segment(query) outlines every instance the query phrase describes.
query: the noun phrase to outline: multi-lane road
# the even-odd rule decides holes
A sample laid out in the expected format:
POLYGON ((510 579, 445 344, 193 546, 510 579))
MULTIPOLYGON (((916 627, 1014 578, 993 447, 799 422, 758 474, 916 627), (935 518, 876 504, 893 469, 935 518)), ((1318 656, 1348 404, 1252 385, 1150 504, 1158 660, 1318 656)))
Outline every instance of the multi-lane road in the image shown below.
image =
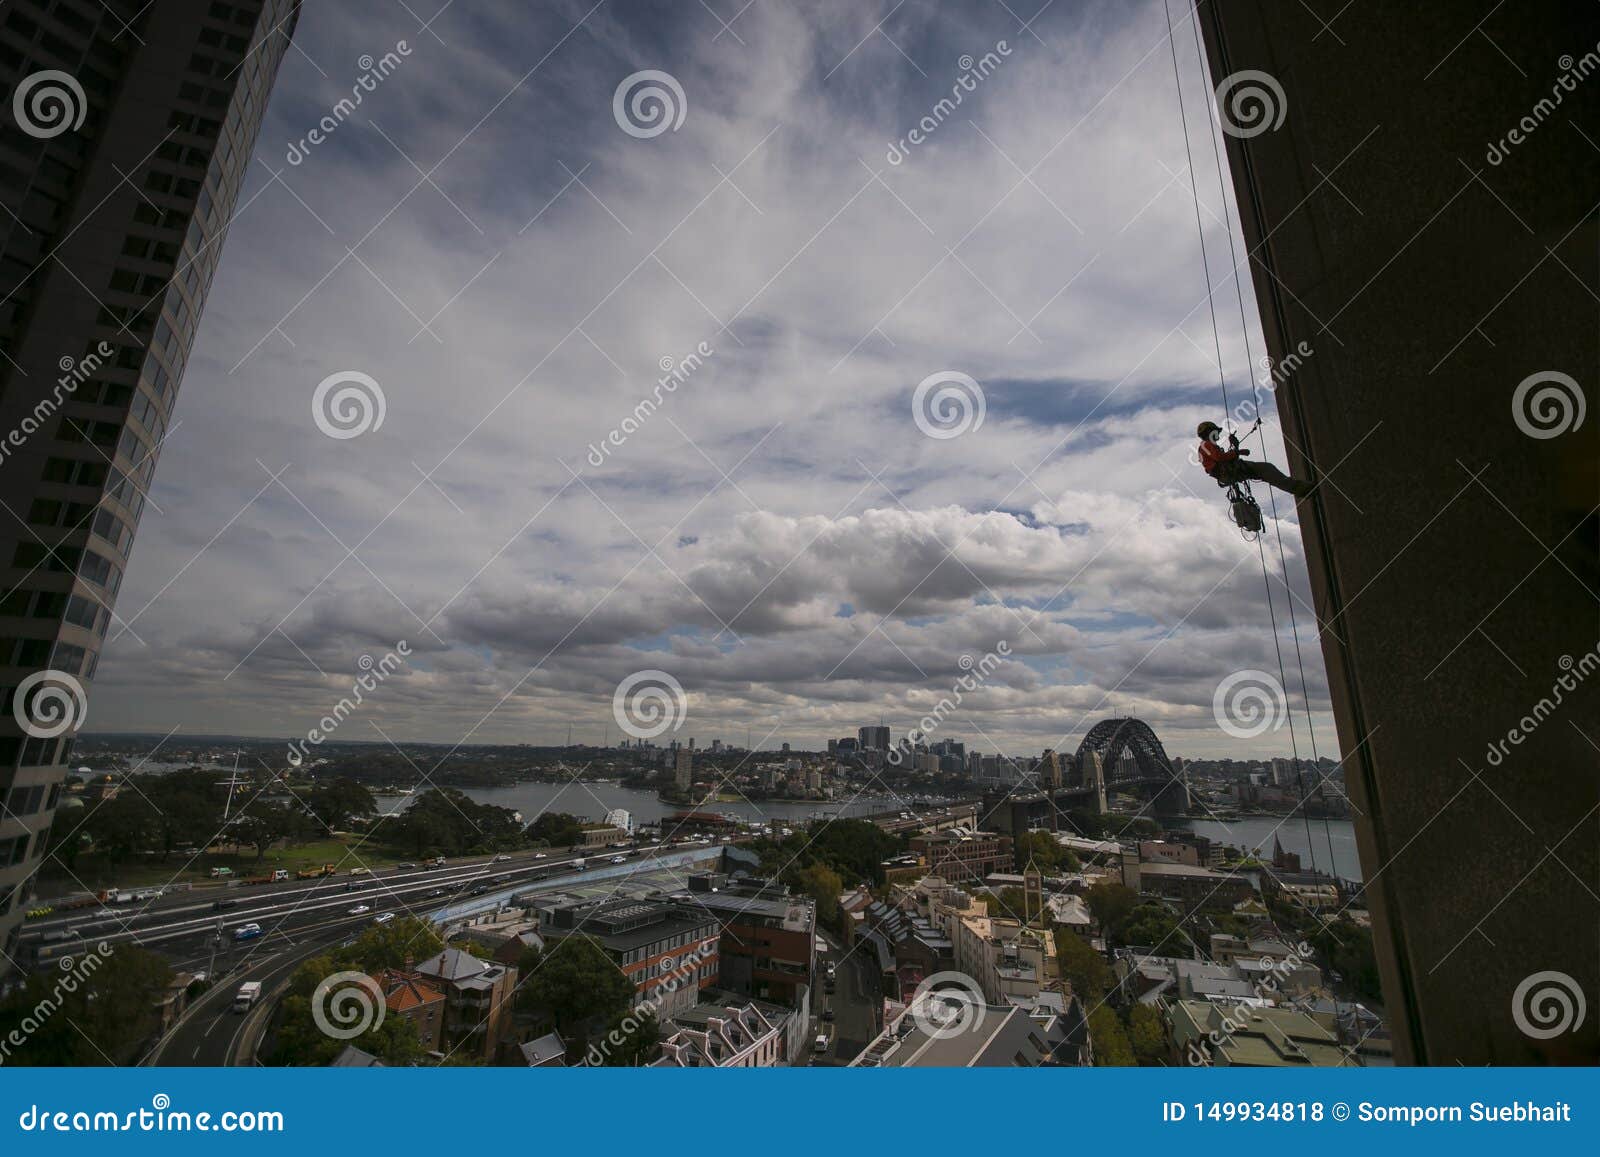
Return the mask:
POLYGON ((79 953, 99 945, 137 944, 168 957, 175 967, 186 970, 225 971, 271 952, 289 949, 326 931, 362 927, 380 913, 421 914, 475 894, 491 892, 574 870, 575 861, 586 860, 589 867, 608 864, 616 856, 638 857, 642 852, 632 849, 604 849, 585 853, 547 852, 458 862, 435 868, 398 868, 354 875, 343 873, 314 880, 175 891, 136 905, 102 905, 29 922, 23 937, 24 950, 38 951, 40 961, 79 953), (234 930, 249 924, 259 925, 261 936, 235 941, 234 930))
MULTIPOLYGON (((604 897, 626 888, 652 892, 679 886, 683 877, 650 849, 628 852, 609 848, 603 856, 558 854, 444 868, 421 872, 402 870, 386 873, 365 890, 347 894, 336 881, 336 901, 329 908, 327 890, 280 885, 281 891, 254 908, 229 911, 228 929, 242 920, 260 923, 265 934, 236 945, 229 936, 211 964, 212 988, 199 997, 144 1061, 148 1065, 250 1065, 268 1022, 294 971, 307 959, 352 938, 384 911, 438 917, 442 905, 459 912, 462 897, 491 905, 521 889, 556 889, 577 897, 604 897), (233 997, 245 981, 260 981, 263 996, 254 1009, 243 1015, 232 1012, 233 997), (584 858, 590 871, 577 872, 575 860, 584 858), (294 909, 289 915, 270 910, 287 905, 294 909), (369 912, 352 912, 357 905, 371 907, 369 912), (612 863, 625 857, 625 867, 612 863)), ((164 917, 180 925, 193 917, 176 907, 164 917)), ((164 936, 171 929, 157 925, 152 934, 164 936)))

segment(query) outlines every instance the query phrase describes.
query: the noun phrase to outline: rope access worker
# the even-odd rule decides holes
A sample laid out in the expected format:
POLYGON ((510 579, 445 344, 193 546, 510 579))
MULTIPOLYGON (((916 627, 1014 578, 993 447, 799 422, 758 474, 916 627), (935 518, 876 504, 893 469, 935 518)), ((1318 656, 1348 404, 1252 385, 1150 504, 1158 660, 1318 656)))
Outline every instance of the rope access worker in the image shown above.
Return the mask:
POLYGON ((1231 485, 1241 480, 1261 481, 1298 497, 1308 494, 1313 487, 1310 483, 1295 480, 1269 463, 1253 463, 1242 460, 1251 453, 1248 448, 1240 448, 1237 435, 1229 434, 1229 446, 1226 450, 1220 445, 1221 428, 1214 422, 1204 421, 1197 427, 1197 435, 1200 439, 1199 456, 1201 467, 1221 485, 1231 485))

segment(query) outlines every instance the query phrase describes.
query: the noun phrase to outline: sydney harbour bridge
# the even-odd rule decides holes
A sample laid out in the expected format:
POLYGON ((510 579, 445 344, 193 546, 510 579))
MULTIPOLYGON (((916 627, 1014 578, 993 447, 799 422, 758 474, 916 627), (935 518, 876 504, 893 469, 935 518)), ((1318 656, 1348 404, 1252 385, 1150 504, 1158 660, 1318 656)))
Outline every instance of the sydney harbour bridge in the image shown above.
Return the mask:
POLYGON ((1040 826, 1049 826, 1054 813, 1072 810, 1108 811, 1110 795, 1125 794, 1147 801, 1147 814, 1167 816, 1186 813, 1190 801, 1182 774, 1175 770, 1158 737, 1146 722, 1132 717, 1112 717, 1100 721, 1090 728, 1071 757, 1047 754, 1037 767, 1039 787, 986 792, 982 811, 997 830, 1019 832, 1040 826))

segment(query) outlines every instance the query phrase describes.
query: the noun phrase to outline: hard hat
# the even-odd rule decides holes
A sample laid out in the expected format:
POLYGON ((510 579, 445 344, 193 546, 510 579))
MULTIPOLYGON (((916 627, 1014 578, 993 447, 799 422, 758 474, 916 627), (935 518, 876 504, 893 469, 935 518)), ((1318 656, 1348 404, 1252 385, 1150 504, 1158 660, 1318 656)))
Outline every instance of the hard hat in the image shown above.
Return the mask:
POLYGON ((1197 428, 1197 436, 1201 438, 1205 438, 1213 431, 1218 431, 1222 428, 1210 420, 1201 422, 1197 428))

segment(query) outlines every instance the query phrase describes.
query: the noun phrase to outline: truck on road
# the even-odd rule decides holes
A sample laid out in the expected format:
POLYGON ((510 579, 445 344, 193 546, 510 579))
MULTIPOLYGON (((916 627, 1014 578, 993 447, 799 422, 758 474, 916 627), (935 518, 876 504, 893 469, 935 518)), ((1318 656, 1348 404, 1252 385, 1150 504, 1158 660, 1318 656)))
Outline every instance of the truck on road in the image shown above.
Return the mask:
POLYGON ((241 985, 236 994, 231 1009, 236 1013, 242 1013, 247 1011, 254 1005, 261 995, 262 985, 261 981, 247 981, 241 985))
POLYGON ((290 879, 290 872, 286 869, 277 869, 265 874, 247 879, 242 882, 247 885, 260 885, 286 881, 290 879))
POLYGON ((318 867, 305 869, 296 872, 296 878, 302 880, 323 878, 334 875, 336 871, 335 865, 331 863, 326 863, 318 867))

